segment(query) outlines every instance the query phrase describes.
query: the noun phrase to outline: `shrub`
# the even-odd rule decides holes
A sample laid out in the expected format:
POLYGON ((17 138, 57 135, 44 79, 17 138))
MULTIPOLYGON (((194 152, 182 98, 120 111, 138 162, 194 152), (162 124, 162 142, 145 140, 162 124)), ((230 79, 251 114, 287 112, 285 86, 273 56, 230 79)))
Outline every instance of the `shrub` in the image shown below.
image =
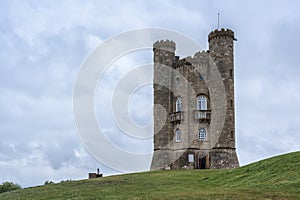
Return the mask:
POLYGON ((6 181, 8 182, 3 182, 0 186, 0 193, 8 192, 9 191, 21 189, 21 186, 20 185, 16 183, 10 182, 6 181))
POLYGON ((59 183, 63 183, 70 182, 73 180, 69 179, 67 180, 63 180, 59 183))
POLYGON ((53 183, 55 182, 51 181, 46 180, 44 184, 44 185, 55 184, 53 183))

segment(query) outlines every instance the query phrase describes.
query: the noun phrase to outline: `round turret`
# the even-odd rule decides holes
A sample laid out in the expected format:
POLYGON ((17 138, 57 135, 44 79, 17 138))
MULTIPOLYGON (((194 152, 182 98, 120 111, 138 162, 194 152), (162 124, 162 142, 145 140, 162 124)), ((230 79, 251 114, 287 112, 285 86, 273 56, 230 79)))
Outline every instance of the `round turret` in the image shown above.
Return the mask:
POLYGON ((220 30, 215 30, 210 33, 208 37, 209 45, 209 53, 210 57, 216 66, 222 78, 227 98, 226 97, 227 103, 227 114, 223 128, 223 130, 219 138, 219 142, 216 144, 216 148, 224 147, 235 149, 235 139, 234 134, 235 136, 234 101, 234 56, 233 58, 234 52, 234 40, 235 40, 233 31, 229 29, 222 29, 220 30))
POLYGON ((176 48, 176 46, 175 42, 174 42, 170 40, 160 40, 156 42, 153 45, 153 50, 157 49, 173 52, 175 52, 176 48))
POLYGON ((226 37, 231 39, 234 40, 235 40, 234 36, 234 32, 232 30, 228 29, 221 28, 223 29, 219 30, 217 29, 211 32, 208 37, 208 42, 210 42, 215 39, 223 38, 227 38, 226 37))
POLYGON ((154 58, 154 63, 158 63, 163 64, 167 66, 172 67, 175 59, 175 52, 176 46, 175 42, 174 42, 170 40, 159 40, 153 44, 154 58))

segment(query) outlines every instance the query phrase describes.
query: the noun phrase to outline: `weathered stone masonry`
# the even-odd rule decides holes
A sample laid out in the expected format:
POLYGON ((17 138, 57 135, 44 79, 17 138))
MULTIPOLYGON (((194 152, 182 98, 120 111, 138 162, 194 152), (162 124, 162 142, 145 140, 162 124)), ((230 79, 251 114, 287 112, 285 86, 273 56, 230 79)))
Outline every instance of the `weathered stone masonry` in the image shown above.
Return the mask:
POLYGON ((181 59, 175 55, 176 45, 173 41, 165 40, 158 41, 153 45, 154 57, 154 101, 154 147, 154 153, 151 166, 151 170, 167 169, 198 168, 204 169, 213 168, 234 168, 239 166, 235 145, 235 120, 234 89, 234 60, 233 56, 234 40, 234 32, 228 29, 214 30, 208 35, 209 50, 195 53, 194 57, 188 57, 181 59), (218 132, 218 124, 224 124, 218 132), (220 80, 218 85, 218 75, 220 80))

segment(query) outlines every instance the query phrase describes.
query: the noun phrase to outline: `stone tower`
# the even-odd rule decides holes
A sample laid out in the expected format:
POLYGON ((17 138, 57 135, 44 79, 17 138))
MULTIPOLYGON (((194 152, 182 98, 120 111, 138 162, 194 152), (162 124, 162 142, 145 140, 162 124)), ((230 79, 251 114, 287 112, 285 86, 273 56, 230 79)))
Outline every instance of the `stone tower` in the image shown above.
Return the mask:
POLYGON ((209 50, 195 53, 192 57, 188 57, 181 59, 175 55, 176 45, 173 41, 163 40, 155 42, 153 46, 154 57, 154 153, 150 170, 166 169, 199 168, 197 169, 220 168, 234 168, 239 166, 238 160, 235 147, 235 123, 234 90, 234 59, 233 55, 234 39, 234 32, 228 29, 214 30, 208 35, 209 50))

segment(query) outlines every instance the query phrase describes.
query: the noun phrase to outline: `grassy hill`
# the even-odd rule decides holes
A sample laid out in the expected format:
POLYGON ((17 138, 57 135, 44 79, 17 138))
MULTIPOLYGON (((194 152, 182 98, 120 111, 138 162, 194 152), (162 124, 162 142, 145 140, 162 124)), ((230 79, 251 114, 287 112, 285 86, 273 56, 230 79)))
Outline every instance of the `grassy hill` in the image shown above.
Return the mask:
POLYGON ((162 171, 139 173, 116 176, 87 180, 73 181, 43 186, 34 187, 1 194, 0 199, 215 199, 300 199, 300 152, 295 152, 260 161, 237 169, 229 170, 194 170, 162 171))

